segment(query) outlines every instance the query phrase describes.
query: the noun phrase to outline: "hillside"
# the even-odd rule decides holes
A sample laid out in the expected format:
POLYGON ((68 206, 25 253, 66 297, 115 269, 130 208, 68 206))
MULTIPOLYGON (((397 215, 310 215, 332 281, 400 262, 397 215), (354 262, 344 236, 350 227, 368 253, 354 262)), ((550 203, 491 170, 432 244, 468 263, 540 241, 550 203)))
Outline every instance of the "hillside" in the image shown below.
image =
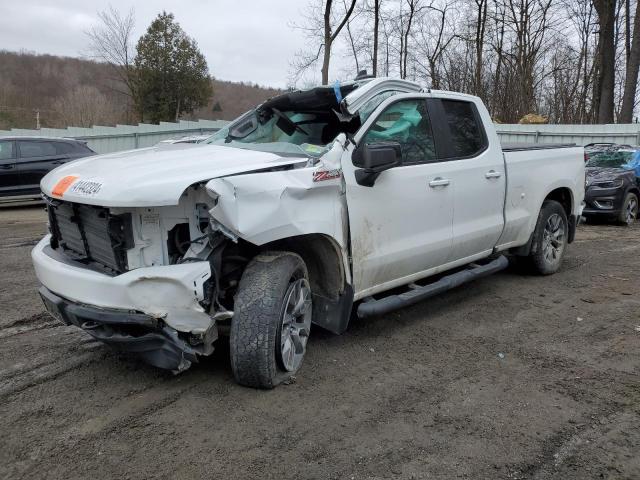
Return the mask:
MULTIPOLYGON (((108 65, 85 59, 0 51, 0 129, 17 128, 35 128, 38 114, 41 127, 89 126, 93 124, 112 125, 119 123, 136 123, 137 120, 128 107, 128 99, 112 68, 108 65)), ((207 105, 185 119, 233 119, 254 105, 278 93, 278 90, 247 83, 237 83, 212 79, 214 94, 207 105)))

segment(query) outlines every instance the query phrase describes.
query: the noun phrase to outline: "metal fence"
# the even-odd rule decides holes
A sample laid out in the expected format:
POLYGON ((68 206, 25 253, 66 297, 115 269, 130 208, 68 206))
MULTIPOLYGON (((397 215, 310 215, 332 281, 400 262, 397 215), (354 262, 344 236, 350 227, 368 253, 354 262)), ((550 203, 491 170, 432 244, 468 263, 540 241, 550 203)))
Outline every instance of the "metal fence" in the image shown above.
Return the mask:
POLYGON ((595 125, 530 125, 508 124, 497 124, 496 128, 501 141, 505 143, 574 143, 578 145, 585 145, 591 143, 614 143, 634 145, 640 145, 640 124, 617 124, 595 125))
MULTIPOLYGON (((215 132, 226 125, 227 121, 217 120, 200 120, 196 121, 181 121, 176 123, 162 122, 158 124, 118 125, 114 127, 96 126, 90 128, 70 127, 63 129, 55 129, 45 128, 38 130, 13 129, 9 131, 0 131, 0 136, 8 135, 66 137, 86 140, 90 148, 99 153, 105 153, 151 146, 163 140, 192 135, 203 135, 215 132)), ((496 128, 501 141, 507 143, 574 143, 581 146, 590 143, 608 142, 635 145, 640 145, 640 124, 598 125, 535 125, 497 124, 496 128)))
POLYGON ((87 141, 88 146, 98 153, 106 153, 152 146, 163 140, 193 135, 204 135, 216 132, 225 125, 227 121, 199 120, 197 121, 161 122, 160 124, 116 125, 115 127, 97 126, 88 128, 76 127, 70 127, 63 129, 44 128, 37 130, 15 129, 7 131, 0 131, 0 136, 37 136, 74 138, 87 141))

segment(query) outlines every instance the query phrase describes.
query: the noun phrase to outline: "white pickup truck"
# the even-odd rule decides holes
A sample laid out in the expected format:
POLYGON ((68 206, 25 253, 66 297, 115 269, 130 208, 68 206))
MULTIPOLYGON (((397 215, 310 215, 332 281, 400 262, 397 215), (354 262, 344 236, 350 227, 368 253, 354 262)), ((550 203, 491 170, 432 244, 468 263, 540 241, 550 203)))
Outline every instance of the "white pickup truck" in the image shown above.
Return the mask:
POLYGON ((380 315, 507 266, 506 254, 524 258, 538 274, 553 274, 559 267, 582 210, 585 179, 583 149, 569 146, 501 147, 488 112, 478 97, 426 89, 408 81, 378 78, 291 92, 266 101, 199 145, 177 144, 92 157, 67 164, 49 173, 40 184, 48 209, 50 233, 33 249, 32 256, 46 309, 54 316, 119 349, 135 353, 153 365, 178 372, 212 352, 219 337, 229 335, 232 370, 239 384, 268 389, 290 378, 301 367, 312 323, 339 334, 347 328, 353 309, 359 316, 380 315))

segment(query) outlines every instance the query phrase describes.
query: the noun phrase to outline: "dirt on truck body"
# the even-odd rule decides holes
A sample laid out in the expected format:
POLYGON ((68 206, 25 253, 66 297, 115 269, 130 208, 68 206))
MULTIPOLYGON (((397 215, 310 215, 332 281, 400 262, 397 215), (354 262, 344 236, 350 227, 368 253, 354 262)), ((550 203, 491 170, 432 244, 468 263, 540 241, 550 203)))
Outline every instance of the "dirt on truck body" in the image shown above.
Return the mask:
POLYGON ((130 478, 134 479, 191 477, 265 479, 469 478, 474 479, 640 479, 640 388, 637 380, 640 369, 640 258, 640 228, 582 225, 559 273, 548 278, 526 276, 513 268, 393 314, 353 322, 345 334, 337 337, 317 328, 301 373, 294 382, 269 392, 243 388, 234 383, 228 351, 223 346, 210 358, 177 377, 149 366, 135 358, 118 354, 78 328, 65 326, 46 315, 36 292, 37 283, 28 254, 46 230, 46 217, 41 208, 0 209, 0 344, 0 479, 130 478))

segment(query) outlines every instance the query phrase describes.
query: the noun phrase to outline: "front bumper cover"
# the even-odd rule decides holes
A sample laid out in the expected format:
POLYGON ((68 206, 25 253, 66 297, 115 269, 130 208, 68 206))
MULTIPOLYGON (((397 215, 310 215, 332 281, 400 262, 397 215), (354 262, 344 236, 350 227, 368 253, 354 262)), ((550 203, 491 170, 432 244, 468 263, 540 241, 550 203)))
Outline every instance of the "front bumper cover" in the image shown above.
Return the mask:
POLYGON ((142 313, 120 310, 100 308, 76 303, 58 296, 45 287, 41 287, 39 292, 48 312, 63 323, 79 327, 92 336, 118 350, 134 354, 153 366, 177 372, 184 370, 197 361, 198 352, 173 330, 165 325, 163 321, 142 313))
POLYGON ((591 186, 587 188, 585 195, 585 207, 582 212, 583 216, 607 216, 614 217, 620 214, 626 191, 623 187, 605 189, 591 186), (599 200, 601 202, 607 202, 611 204, 611 208, 601 208, 598 204, 599 200))
POLYGON ((209 331, 214 322, 201 304, 205 296, 205 283, 211 278, 211 268, 209 262, 192 262, 181 264, 138 268, 116 276, 109 276, 70 259, 65 255, 49 246, 49 234, 32 249, 32 258, 37 278, 41 284, 54 293, 75 303, 94 306, 100 308, 141 312, 151 317, 163 320, 165 324, 179 332, 203 336, 209 331))

